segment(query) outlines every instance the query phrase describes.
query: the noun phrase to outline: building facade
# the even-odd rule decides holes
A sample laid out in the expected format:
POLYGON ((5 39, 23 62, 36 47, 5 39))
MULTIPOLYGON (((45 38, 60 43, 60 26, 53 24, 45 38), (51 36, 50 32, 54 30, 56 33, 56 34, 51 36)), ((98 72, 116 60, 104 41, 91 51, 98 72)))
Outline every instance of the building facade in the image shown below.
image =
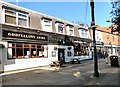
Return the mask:
MULTIPOLYGON (((98 58, 102 58, 104 56, 102 56, 104 52, 104 42, 103 37, 104 39, 103 34, 103 32, 97 29, 97 26, 95 32, 96 48, 97 52, 96 51, 98 58)), ((93 41, 93 33, 92 29, 91 28, 90 31, 91 35, 90 33, 92 41, 93 41)), ((94 51, 93 46, 93 42, 91 44, 91 51, 93 52, 94 51)))
POLYGON ((92 58, 90 56, 90 43, 91 41, 88 28, 80 25, 75 24, 53 17, 37 12, 27 9, 14 5, 1 1, 0 4, 0 52, 1 56, 0 56, 2 71, 7 71, 21 69, 30 68, 35 67, 48 65, 53 61, 57 60, 61 61, 65 63, 70 62, 72 58, 81 58, 81 60, 92 58))
MULTIPOLYGON (((118 32, 111 32, 111 29, 108 27, 104 27, 96 26, 96 45, 98 56, 100 51, 102 54, 104 50, 105 51, 106 51, 111 55, 118 55, 119 57, 120 53, 119 55, 120 51, 119 49, 120 47, 120 43, 119 38, 120 40, 120 34, 119 36, 118 32)), ((90 29, 91 31, 92 34, 92 29, 90 29)))

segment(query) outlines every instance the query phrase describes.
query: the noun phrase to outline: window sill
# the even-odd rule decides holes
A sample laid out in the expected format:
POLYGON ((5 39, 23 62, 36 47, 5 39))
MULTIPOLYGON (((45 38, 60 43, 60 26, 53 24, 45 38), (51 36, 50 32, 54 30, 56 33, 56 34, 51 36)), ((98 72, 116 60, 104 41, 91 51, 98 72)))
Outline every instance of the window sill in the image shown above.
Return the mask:
POLYGON ((10 26, 18 27, 29 28, 28 26, 24 26, 12 24, 6 23, 2 23, 9 26, 10 26))

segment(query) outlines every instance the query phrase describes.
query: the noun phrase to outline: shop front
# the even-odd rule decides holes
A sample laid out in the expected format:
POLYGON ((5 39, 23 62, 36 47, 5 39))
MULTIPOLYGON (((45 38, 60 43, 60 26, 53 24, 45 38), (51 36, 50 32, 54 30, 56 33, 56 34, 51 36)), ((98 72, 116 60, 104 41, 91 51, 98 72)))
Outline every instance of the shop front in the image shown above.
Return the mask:
POLYGON ((91 59, 92 57, 90 47, 90 43, 91 43, 90 39, 80 38, 79 39, 75 39, 74 42, 74 58, 80 58, 80 60, 82 60, 91 59))
POLYGON ((105 45, 104 49, 105 47, 105 52, 106 50, 109 54, 110 55, 118 55, 119 50, 118 50, 116 45, 105 45))
MULTIPOLYGON (((50 45, 51 49, 54 49, 48 52, 53 52, 55 54, 56 52, 56 54, 58 58, 57 57, 58 61, 64 62, 62 63, 67 63, 71 61, 71 60, 74 56, 74 47, 72 41, 73 40, 70 36, 58 34, 51 34, 49 39, 50 43, 49 41, 49 47, 50 45)), ((53 57, 52 58, 53 60, 53 57)))
POLYGON ((4 26, 0 29, 2 30, 1 35, 2 35, 0 43, 1 44, 5 47, 2 50, 0 47, 1 54, 3 54, 1 58, 2 59, 3 71, 9 71, 13 70, 24 69, 29 68, 42 66, 49 65, 52 61, 61 60, 60 56, 61 57, 62 57, 62 62, 67 63, 65 62, 70 62, 70 61, 74 56, 74 48, 72 44, 72 40, 70 40, 69 36, 54 33, 50 33, 42 31, 35 30, 31 29, 21 28, 13 27, 5 25, 6 26, 2 25, 4 26), (61 55, 62 52, 62 56, 61 55))
POLYGON ((98 58, 104 58, 104 53, 105 51, 104 46, 104 42, 98 41, 96 41, 96 45, 97 53, 96 51, 98 58))
POLYGON ((33 67, 44 66, 50 64, 51 60, 48 56, 48 51, 49 47, 48 49, 49 35, 45 32, 41 32, 43 31, 38 32, 37 30, 26 29, 21 28, 18 30, 17 28, 13 27, 6 26, 4 27, 3 25, 2 30, 2 34, 1 32, 2 37, 0 43, 5 47, 2 50, 1 52, 1 48, 0 49, 1 53, 2 52, 2 65, 4 66, 4 70, 2 71, 7 71, 21 69, 29 68, 33 67))
POLYGON ((77 37, 60 34, 49 32, 50 33, 43 31, 30 29, 24 28, 20 27, 22 28, 13 27, 7 25, 3 25, 1 29, 1 35, 2 35, 0 43, 1 44, 5 47, 4 48, 0 49, 2 56, 1 58, 3 67, 3 71, 8 71, 22 69, 36 67, 48 65, 53 61, 62 61, 63 63, 67 63, 71 61, 74 57, 80 57, 81 59, 82 60, 91 58, 89 56, 90 49, 89 48, 90 39, 81 39, 80 37, 77 37), (74 43, 76 38, 77 38, 81 41, 82 40, 82 43, 75 45, 77 43, 74 43))

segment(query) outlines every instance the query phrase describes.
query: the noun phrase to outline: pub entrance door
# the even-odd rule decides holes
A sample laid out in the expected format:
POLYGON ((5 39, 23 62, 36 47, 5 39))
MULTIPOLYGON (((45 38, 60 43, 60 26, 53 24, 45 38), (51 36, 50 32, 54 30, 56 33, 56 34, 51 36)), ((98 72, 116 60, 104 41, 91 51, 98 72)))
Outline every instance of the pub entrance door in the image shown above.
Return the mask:
POLYGON ((58 60, 64 63, 65 63, 65 49, 63 49, 59 48, 58 51, 58 60))

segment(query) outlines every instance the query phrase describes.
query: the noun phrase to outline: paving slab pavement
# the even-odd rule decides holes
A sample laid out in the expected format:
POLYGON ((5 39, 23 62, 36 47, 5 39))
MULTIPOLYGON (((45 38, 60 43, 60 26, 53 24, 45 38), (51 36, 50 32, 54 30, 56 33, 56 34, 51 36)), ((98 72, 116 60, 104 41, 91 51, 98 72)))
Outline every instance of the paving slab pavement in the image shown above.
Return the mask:
POLYGON ((105 60, 104 59, 100 59, 99 62, 99 69, 100 77, 93 77, 93 62, 92 60, 84 61, 83 60, 82 64, 65 64, 64 67, 58 68, 52 68, 48 66, 42 67, 33 68, 29 70, 22 71, 8 72, 4 73, 2 77, 3 79, 2 83, 4 84, 2 85, 118 85, 119 83, 119 78, 118 80, 119 74, 119 67, 111 67, 110 64, 105 64, 105 60))

